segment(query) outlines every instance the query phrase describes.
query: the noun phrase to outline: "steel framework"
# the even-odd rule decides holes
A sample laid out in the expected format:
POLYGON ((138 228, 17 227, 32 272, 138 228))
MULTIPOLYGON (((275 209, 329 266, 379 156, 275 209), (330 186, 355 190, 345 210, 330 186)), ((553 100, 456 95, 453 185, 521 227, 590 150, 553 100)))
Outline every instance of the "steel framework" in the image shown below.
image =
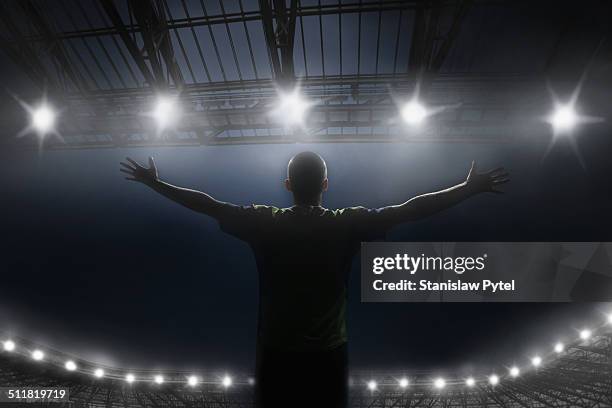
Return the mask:
MULTIPOLYGON (((513 7, 511 2, 479 0, 385 1, 372 0, 327 2, 263 0, 239 0, 228 2, 213 0, 53 0, 8 0, 0 3, 0 44, 5 55, 24 72, 39 89, 30 99, 46 90, 62 110, 60 129, 63 141, 51 138, 46 142, 49 147, 105 147, 155 145, 185 145, 290 142, 371 142, 424 140, 502 142, 521 136, 533 122, 524 114, 548 101, 542 71, 493 73, 475 72, 449 58, 463 27, 478 7, 513 7), (287 129, 266 115, 279 87, 299 84, 307 96, 319 102, 309 117, 305 129, 287 129), (447 108, 432 125, 415 132, 399 124, 397 104, 414 94, 418 83, 421 97, 430 105, 447 108), (179 95, 184 114, 179 127, 161 134, 155 131, 149 118, 143 116, 159 92, 179 95)), ((551 50, 542 50, 543 59, 551 50)))
MULTIPOLYGON (((516 378, 506 376, 495 386, 479 380, 473 387, 466 387, 463 376, 447 377, 445 389, 438 390, 432 386, 433 373, 398 373, 356 372, 352 373, 350 389, 350 407, 358 408, 372 407, 480 407, 533 408, 537 407, 600 408, 612 406, 612 332, 608 330, 594 337, 587 343, 579 342, 569 345, 561 355, 553 357, 540 367, 531 370, 516 378), (366 383, 372 379, 376 379, 378 388, 374 391, 367 390, 366 383), (405 388, 398 387, 398 379, 402 377, 408 378, 410 385, 405 388)), ((90 375, 75 372, 71 373, 50 364, 33 362, 14 354, 0 353, 0 385, 15 387, 37 386, 46 387, 69 387, 71 407, 95 408, 180 407, 207 407, 224 408, 252 406, 253 387, 246 377, 238 377, 231 388, 224 388, 213 373, 204 374, 203 379, 217 379, 217 381, 205 381, 193 388, 186 385, 186 373, 176 373, 164 376, 168 383, 160 385, 149 382, 128 384, 120 378, 95 379, 90 375)), ((152 373, 140 372, 136 374, 151 377, 152 373)))

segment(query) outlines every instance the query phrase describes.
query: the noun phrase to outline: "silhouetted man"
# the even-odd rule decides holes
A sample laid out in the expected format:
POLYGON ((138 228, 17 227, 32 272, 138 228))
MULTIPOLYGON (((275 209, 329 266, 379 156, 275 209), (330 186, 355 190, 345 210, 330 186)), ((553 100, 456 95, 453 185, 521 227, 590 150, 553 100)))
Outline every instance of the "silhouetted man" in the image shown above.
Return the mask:
POLYGON ((508 181, 508 174, 501 168, 479 174, 473 162, 466 181, 444 190, 415 197, 402 204, 376 209, 359 207, 331 210, 322 207, 322 194, 329 188, 325 161, 315 152, 303 152, 292 158, 288 165, 285 188, 293 194, 294 204, 290 209, 263 205, 240 206, 219 201, 202 192, 174 186, 160 180, 153 158, 149 158, 149 169, 128 158, 121 170, 129 175, 127 179, 144 183, 159 193, 191 209, 216 218, 224 231, 248 243, 254 252, 259 274, 259 314, 256 380, 256 399, 259 407, 268 408, 293 406, 316 407, 346 407, 348 398, 346 311, 346 282, 353 255, 358 251, 361 242, 384 239, 386 231, 394 225, 427 217, 479 193, 490 192, 501 193, 496 187, 508 181))

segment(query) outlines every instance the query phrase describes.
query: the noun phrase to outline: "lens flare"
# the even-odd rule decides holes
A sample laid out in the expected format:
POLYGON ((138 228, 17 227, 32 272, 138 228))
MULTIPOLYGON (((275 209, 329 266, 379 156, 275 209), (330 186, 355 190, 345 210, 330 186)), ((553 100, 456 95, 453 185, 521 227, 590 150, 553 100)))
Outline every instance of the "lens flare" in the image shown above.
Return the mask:
POLYGON ((56 118, 56 114, 53 109, 46 105, 42 105, 35 109, 31 113, 31 124, 33 129, 40 134, 46 134, 51 132, 54 128, 56 118))
POLYGON ((5 340, 3 344, 3 349, 8 352, 14 351, 15 349, 15 343, 11 340, 5 340))
POLYGON ((422 123, 425 119, 427 117, 428 113, 425 107, 417 101, 411 101, 404 105, 401 111, 401 115, 403 119, 407 124, 412 125, 418 125, 422 123))
POLYGON ((32 359, 37 360, 35 361, 40 361, 44 359, 44 353, 40 350, 36 349, 38 350, 34 350, 31 355, 32 359))
POLYGON ((302 126, 309 111, 314 104, 303 97, 298 86, 296 88, 289 92, 287 92, 280 90, 277 91, 278 97, 277 101, 270 113, 274 120, 282 124, 287 127, 302 126))
POLYGON ((226 375, 223 379, 222 381, 222 385, 226 388, 230 387, 233 383, 233 381, 231 377, 226 375))
POLYGON ((514 378, 518 377, 520 373, 520 369, 518 367, 514 366, 510 368, 509 372, 510 376, 514 378))
POLYGON ((542 363, 542 358, 538 356, 534 356, 531 360, 532 365, 535 367, 539 367, 542 363))

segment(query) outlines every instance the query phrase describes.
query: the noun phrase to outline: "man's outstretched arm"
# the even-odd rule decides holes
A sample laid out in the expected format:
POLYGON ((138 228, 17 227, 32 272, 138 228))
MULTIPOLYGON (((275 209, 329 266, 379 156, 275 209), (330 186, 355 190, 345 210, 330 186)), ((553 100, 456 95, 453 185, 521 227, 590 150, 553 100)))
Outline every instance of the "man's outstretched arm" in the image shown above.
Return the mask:
POLYGON ((143 166, 134 160, 128 157, 125 162, 121 162, 121 171, 127 174, 126 180, 141 182, 166 197, 186 207, 198 212, 215 217, 229 204, 217 200, 205 193, 199 191, 178 187, 162 181, 159 179, 157 169, 153 158, 149 156, 149 169, 143 166))
POLYGON ((439 191, 420 195, 413 198, 402 204, 388 207, 381 209, 390 219, 391 223, 399 223, 418 220, 429 216, 460 203, 470 197, 478 194, 487 192, 498 193, 504 193, 497 187, 509 181, 509 176, 504 168, 499 168, 483 173, 478 173, 475 162, 472 162, 471 168, 465 181, 452 187, 439 191))

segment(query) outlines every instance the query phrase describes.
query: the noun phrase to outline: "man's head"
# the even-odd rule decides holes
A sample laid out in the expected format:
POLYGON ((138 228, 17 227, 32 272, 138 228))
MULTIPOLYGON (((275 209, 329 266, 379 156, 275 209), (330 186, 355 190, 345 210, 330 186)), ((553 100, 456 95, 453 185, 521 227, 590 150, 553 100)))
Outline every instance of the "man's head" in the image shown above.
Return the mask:
POLYGON ((320 205, 322 192, 327 190, 328 185, 326 164, 322 157, 313 152, 301 152, 293 157, 289 162, 287 170, 287 178, 285 181, 286 188, 293 193, 295 204, 320 205))

